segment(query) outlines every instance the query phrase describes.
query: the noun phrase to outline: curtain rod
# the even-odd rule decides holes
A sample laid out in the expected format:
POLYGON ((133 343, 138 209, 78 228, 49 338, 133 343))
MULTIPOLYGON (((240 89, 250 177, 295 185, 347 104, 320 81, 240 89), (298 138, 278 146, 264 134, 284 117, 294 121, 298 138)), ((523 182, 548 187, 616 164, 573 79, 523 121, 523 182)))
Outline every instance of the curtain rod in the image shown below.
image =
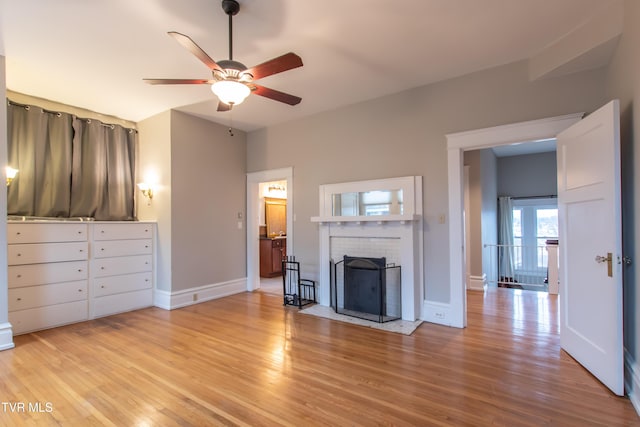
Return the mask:
MULTIPOLYGON (((7 99, 8 105, 12 105, 14 106, 21 107, 28 111, 31 107, 40 108, 43 113, 47 113, 56 115, 57 117, 61 117, 63 113, 56 111, 48 110, 42 107, 34 106, 20 103, 7 99)), ((92 120, 95 120, 103 126, 111 129, 115 129, 116 124, 105 123, 99 120, 79 117, 76 115, 70 114, 80 120, 86 121, 87 123, 91 123, 92 120)), ((129 131, 129 133, 137 132, 137 130, 132 128, 127 128, 121 125, 117 125, 129 131)), ((64 114, 69 114, 68 112, 64 114)))

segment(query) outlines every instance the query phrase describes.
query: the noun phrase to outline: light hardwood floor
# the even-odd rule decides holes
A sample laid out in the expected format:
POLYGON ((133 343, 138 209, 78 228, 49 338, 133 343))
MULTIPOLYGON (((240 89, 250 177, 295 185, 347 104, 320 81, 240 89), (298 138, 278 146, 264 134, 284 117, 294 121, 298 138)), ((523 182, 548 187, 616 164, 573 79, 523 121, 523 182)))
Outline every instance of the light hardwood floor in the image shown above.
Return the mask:
POLYGON ((202 426, 225 425, 353 426, 358 425, 467 426, 585 426, 589 425, 620 426, 640 425, 640 419, 627 399, 616 397, 559 348, 557 299, 536 293, 499 289, 486 293, 468 293, 469 327, 463 330, 423 323, 411 337, 299 314, 295 308, 281 306, 281 298, 261 292, 245 293, 168 312, 153 308, 16 337, 16 349, 0 352, 0 424, 9 426, 26 425, 202 426), (26 410, 13 412, 7 404, 23 402, 26 410))

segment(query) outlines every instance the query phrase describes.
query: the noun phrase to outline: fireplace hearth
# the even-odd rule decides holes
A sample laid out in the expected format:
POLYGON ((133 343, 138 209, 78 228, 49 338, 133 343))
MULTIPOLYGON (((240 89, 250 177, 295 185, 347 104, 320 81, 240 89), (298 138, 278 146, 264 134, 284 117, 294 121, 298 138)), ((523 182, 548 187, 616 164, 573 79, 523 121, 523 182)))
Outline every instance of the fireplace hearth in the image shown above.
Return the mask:
POLYGON ((400 266, 386 263, 386 258, 361 257, 344 255, 343 260, 333 264, 333 274, 331 290, 332 296, 332 306, 337 313, 356 317, 381 323, 400 318, 401 313, 400 300, 400 291, 401 287, 400 266))

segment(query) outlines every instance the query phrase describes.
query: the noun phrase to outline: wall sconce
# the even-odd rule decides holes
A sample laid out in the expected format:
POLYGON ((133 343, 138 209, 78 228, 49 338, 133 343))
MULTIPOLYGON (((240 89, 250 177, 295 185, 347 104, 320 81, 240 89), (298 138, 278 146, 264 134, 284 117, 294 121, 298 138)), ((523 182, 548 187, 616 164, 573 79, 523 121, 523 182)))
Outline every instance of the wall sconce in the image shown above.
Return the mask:
POLYGON ((6 177, 6 185, 9 186, 15 177, 18 172, 18 170, 13 168, 9 166, 8 165, 5 169, 6 177))
POLYGON ((153 187, 150 185, 146 183, 138 183, 137 185, 138 187, 141 191, 144 197, 148 199, 147 204, 148 205, 150 205, 153 197, 153 187))

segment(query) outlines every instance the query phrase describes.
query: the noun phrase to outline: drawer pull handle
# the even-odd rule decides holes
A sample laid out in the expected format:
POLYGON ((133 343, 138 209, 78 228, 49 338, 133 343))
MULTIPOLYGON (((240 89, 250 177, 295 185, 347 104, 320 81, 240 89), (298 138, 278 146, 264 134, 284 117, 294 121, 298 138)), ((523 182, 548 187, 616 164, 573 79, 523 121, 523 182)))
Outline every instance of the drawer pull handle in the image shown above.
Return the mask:
POLYGON ((104 251, 106 249, 102 248, 101 247, 101 251, 104 251))
POLYGON ((18 273, 17 278, 21 278, 22 276, 23 275, 19 274, 18 273))
POLYGON ((78 292, 82 292, 82 289, 78 289, 78 292))
POLYGON ((21 232, 17 231, 19 232, 16 232, 16 235, 21 235, 21 232))
POLYGON ((21 255, 21 253, 17 253, 17 256, 20 257, 21 255))
POLYGON ((145 248, 149 248, 149 246, 147 245, 145 245, 145 248))
POLYGON ((103 230, 101 230, 101 234, 104 234, 106 232, 103 230))
POLYGON ((145 279, 145 282, 149 282, 149 279, 145 279))
POLYGON ((77 232, 80 236, 82 233, 82 231, 77 231, 77 232))
POLYGON ((101 289, 104 289, 106 287, 103 285, 101 285, 101 289))
POLYGON ((19 297, 18 296, 17 301, 21 301, 23 299, 19 297))
POLYGON ((83 251, 83 249, 80 249, 79 252, 82 253, 83 251))
POLYGON ((76 271, 81 272, 82 272, 82 269, 79 269, 76 271))
POLYGON ((105 267, 103 266, 102 265, 101 270, 105 270, 105 267))

